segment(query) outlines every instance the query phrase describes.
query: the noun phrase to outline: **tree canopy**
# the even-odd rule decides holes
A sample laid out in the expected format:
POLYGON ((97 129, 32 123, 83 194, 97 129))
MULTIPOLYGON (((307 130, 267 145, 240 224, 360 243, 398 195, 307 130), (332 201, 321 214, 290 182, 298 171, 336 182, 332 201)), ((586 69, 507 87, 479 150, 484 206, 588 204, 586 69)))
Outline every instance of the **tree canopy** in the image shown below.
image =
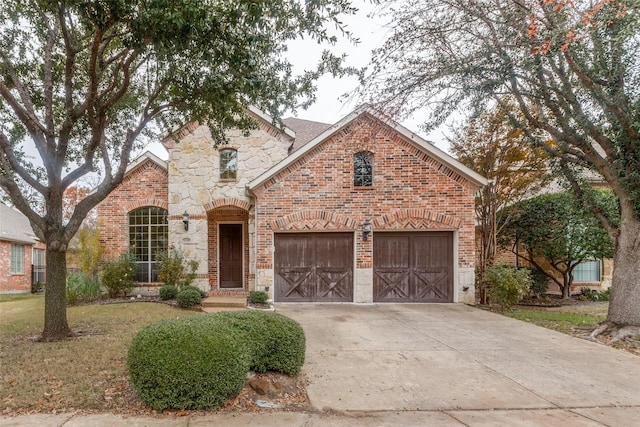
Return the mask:
POLYGON ((559 162, 560 168, 577 196, 592 209, 616 244, 612 296, 607 320, 611 325, 640 327, 640 139, 638 133, 640 125, 640 0, 435 0, 427 2, 414 0, 391 1, 384 10, 390 20, 391 36, 375 53, 362 90, 363 95, 389 111, 401 116, 426 106, 432 111, 426 125, 435 126, 459 108, 476 114, 491 103, 500 104, 505 95, 514 100, 518 113, 510 117, 520 130, 535 129, 540 132, 525 132, 526 141, 544 149, 559 162), (619 226, 613 225, 589 198, 588 181, 583 179, 585 170, 590 170, 602 177, 620 200, 621 220, 619 226))
POLYGON ((339 63, 330 55, 325 55, 322 66, 296 77, 284 54, 288 40, 303 36, 322 42, 332 42, 327 26, 343 27, 339 17, 355 12, 347 0, 282 0, 264 1, 206 0, 4 0, 0 13, 0 186, 9 196, 14 205, 29 218, 37 236, 47 244, 47 286, 44 339, 58 339, 68 332, 64 310, 64 251, 88 212, 121 182, 134 147, 192 121, 208 124, 215 140, 223 140, 225 128, 234 127, 247 130, 254 124, 245 111, 251 104, 278 119, 283 110, 293 108, 313 95, 315 76, 339 63), (99 171, 102 177, 95 189, 78 202, 69 218, 64 219, 63 198, 64 191, 85 176, 99 171))

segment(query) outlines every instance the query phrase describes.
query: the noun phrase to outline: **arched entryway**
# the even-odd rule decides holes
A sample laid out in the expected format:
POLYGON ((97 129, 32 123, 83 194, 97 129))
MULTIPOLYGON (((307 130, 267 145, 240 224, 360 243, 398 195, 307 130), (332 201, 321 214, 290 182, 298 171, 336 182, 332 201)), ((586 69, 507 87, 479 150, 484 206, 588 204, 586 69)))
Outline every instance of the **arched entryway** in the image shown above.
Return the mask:
POLYGON ((249 260, 249 244, 248 221, 249 215, 247 210, 236 206, 226 205, 215 208, 207 212, 208 226, 209 278, 211 290, 248 290, 249 260))

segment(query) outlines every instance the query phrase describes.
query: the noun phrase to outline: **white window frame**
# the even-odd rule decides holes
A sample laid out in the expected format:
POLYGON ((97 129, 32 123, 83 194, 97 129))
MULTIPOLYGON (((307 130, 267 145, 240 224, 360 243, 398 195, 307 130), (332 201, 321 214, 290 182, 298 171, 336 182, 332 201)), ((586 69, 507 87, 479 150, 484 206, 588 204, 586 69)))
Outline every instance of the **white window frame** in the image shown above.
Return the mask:
POLYGON ((10 273, 18 275, 20 274, 24 274, 24 245, 15 243, 11 243, 11 262, 10 273))

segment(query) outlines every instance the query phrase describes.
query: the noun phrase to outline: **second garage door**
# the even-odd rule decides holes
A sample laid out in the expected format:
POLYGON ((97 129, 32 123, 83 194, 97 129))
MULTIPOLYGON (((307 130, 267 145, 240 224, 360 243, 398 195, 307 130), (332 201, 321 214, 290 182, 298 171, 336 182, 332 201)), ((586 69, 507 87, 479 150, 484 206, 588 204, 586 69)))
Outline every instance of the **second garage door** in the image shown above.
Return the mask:
POLYGON ((353 302, 353 276, 354 258, 353 233, 283 233, 274 235, 275 245, 275 302, 353 302))
POLYGON ((453 302, 453 232, 447 232, 381 232, 374 235, 374 259, 373 263, 374 283, 374 302, 453 302))

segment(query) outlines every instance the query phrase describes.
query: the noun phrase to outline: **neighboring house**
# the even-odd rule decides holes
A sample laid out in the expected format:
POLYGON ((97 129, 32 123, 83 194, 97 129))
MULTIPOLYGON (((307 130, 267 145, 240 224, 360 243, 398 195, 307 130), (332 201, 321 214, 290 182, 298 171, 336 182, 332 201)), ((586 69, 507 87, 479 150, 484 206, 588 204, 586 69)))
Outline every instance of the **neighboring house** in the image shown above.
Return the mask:
POLYGON ((37 282, 44 283, 45 261, 45 245, 38 240, 33 232, 28 219, 19 211, 0 203, 0 293, 26 293, 31 292, 33 283, 37 282))
POLYGON ((132 163, 122 184, 97 208, 105 247, 113 255, 130 249, 136 255, 138 287, 146 291, 157 290, 157 254, 171 245, 181 248, 187 256, 200 261, 195 285, 213 294, 264 289, 276 302, 301 301, 334 302, 474 302, 474 195, 486 180, 425 140, 364 106, 333 125, 297 119, 285 119, 285 129, 273 127, 271 118, 254 109, 250 110, 260 127, 246 136, 239 131, 228 131, 229 145, 215 147, 207 127, 193 123, 163 141, 170 155, 166 163, 148 152, 132 163))
MULTIPOLYGON (((586 287, 592 289, 603 291, 611 287, 613 268, 613 259, 609 258, 603 258, 581 262, 574 268, 573 273, 574 278, 570 292, 573 294, 579 294, 582 288, 586 287)), ((496 255, 495 264, 502 264, 511 265, 517 267, 523 267, 532 268, 529 262, 517 257, 513 248, 498 248, 496 255)), ((610 188, 603 179, 593 172, 588 172, 587 177, 592 188, 603 190, 610 188)), ((536 259, 546 272, 550 273, 560 281, 562 281, 562 277, 560 273, 552 268, 547 260, 541 259, 536 259)), ((555 181, 545 187, 544 191, 538 194, 553 193, 567 190, 561 185, 559 181, 555 181)), ((561 290, 555 282, 548 280, 549 287, 547 293, 552 294, 562 294, 561 290)), ((521 247, 514 247, 517 252, 522 254, 526 251, 521 247)), ((477 239, 479 239, 479 231, 477 230, 477 239)))

